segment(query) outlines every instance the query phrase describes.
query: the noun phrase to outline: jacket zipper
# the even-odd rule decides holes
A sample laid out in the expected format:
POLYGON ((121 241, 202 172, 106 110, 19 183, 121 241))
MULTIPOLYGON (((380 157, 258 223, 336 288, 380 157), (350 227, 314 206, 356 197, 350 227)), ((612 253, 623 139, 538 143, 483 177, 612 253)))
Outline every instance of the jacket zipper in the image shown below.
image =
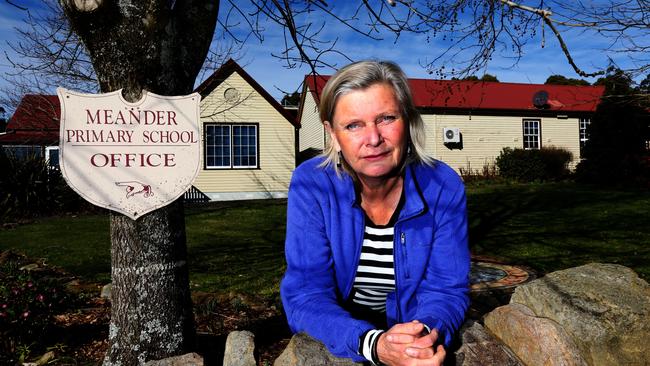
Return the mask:
MULTIPOLYGON (((362 228, 360 236, 356 239, 358 244, 356 247, 356 259, 354 268, 354 273, 349 282, 345 296, 345 300, 348 300, 353 287, 354 282, 357 274, 360 261, 361 251, 363 243, 363 238, 365 231, 365 215, 362 214, 361 217, 362 228)), ((359 209, 357 209, 357 214, 359 213, 359 209)))
POLYGON ((404 272, 405 278, 410 278, 410 274, 408 266, 408 254, 406 248, 405 232, 401 232, 400 235, 400 239, 402 258, 402 262, 404 265, 404 272))

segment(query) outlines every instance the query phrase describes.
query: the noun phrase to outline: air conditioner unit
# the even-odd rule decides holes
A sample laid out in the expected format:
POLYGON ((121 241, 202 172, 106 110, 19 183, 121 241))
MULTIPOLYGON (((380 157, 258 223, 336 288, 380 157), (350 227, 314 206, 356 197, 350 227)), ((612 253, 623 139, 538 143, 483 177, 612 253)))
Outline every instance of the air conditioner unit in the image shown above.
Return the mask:
POLYGON ((461 141, 459 128, 444 128, 443 131, 443 142, 446 143, 460 143, 461 141))

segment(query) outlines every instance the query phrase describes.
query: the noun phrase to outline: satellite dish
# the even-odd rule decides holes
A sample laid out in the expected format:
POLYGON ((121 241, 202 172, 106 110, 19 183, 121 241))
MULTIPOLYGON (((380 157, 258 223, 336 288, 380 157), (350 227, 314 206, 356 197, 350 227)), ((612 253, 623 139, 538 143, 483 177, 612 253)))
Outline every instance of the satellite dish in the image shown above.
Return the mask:
POLYGON ((541 90, 536 92, 533 96, 533 100, 532 101, 533 105, 537 108, 544 108, 548 107, 548 94, 545 90, 541 90))

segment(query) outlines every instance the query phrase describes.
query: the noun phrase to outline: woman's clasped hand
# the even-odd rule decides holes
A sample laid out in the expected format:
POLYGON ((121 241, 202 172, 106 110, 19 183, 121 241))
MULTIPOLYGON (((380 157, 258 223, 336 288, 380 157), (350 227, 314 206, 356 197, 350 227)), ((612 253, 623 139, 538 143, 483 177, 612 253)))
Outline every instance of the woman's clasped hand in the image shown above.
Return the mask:
POLYGON ((411 366, 421 365, 424 366, 435 366, 442 365, 445 358, 446 352, 443 346, 436 343, 438 337, 437 330, 427 331, 425 326, 417 320, 411 321, 413 322, 397 324, 390 328, 387 332, 383 333, 378 341, 377 351, 380 362, 390 365, 411 366))

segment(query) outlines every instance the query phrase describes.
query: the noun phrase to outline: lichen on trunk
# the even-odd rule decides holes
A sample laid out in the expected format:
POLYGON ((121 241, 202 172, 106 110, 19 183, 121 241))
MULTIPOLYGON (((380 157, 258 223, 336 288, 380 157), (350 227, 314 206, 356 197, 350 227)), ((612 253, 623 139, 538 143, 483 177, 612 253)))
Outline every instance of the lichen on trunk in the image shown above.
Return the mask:
POLYGON ((182 201, 180 200, 162 210, 158 210, 135 221, 117 213, 111 216, 112 266, 112 278, 113 282, 111 318, 109 336, 109 348, 104 364, 114 365, 119 364, 125 365, 142 364, 146 361, 159 359, 184 353, 192 348, 194 331, 188 282, 188 269, 186 259, 184 222, 182 201))

